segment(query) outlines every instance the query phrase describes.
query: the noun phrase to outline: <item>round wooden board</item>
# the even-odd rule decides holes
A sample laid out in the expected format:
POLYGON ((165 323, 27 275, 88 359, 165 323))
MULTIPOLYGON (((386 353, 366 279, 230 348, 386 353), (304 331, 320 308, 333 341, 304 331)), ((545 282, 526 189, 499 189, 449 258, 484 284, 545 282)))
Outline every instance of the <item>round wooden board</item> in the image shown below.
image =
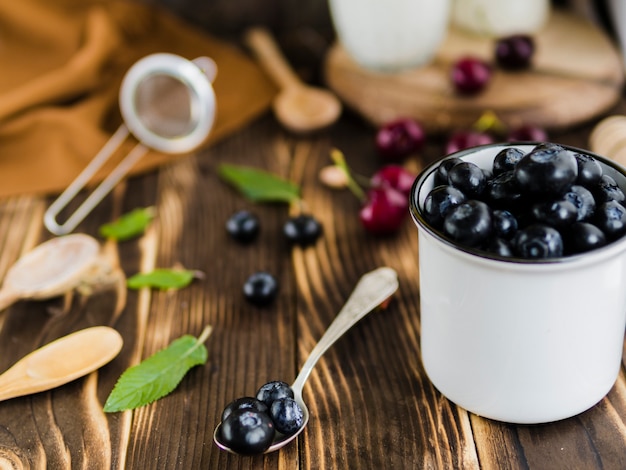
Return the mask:
POLYGON ((486 109, 493 111, 506 126, 513 127, 528 122, 550 130, 563 129, 589 120, 605 112, 617 102, 623 90, 624 68, 622 56, 606 34, 594 25, 583 19, 562 11, 553 11, 547 25, 534 36, 536 47, 532 69, 520 72, 505 72, 494 67, 493 77, 487 89, 478 96, 462 97, 455 93, 449 78, 450 65, 461 56, 472 55, 493 63, 494 40, 469 34, 452 28, 433 61, 421 67, 400 73, 386 74, 364 69, 353 61, 341 45, 336 44, 329 50, 325 64, 326 83, 343 101, 374 125, 378 126, 397 117, 411 117, 420 121, 428 132, 441 132, 470 127, 486 109))

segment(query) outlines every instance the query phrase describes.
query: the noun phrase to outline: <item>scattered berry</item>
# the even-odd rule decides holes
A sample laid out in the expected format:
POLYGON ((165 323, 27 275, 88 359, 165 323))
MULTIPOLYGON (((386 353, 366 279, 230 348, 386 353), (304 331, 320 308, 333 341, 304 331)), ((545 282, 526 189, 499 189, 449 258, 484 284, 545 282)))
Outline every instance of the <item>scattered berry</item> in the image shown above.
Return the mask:
POLYGON ((245 298, 252 304, 260 307, 268 305, 276 298, 278 291, 278 282, 272 275, 266 272, 258 272, 251 275, 245 282, 243 286, 243 293, 245 298))
POLYGON ((496 62, 502 69, 511 70, 520 70, 530 67, 535 50, 535 46, 532 36, 521 34, 517 34, 501 38, 496 41, 495 52, 495 58, 496 62))
POLYGON ((543 129, 537 126, 527 124, 511 129, 507 136, 507 141, 512 142, 542 142, 547 140, 548 138, 547 132, 543 129))
POLYGON ((257 238, 260 228, 259 219, 249 211, 243 210, 235 213, 226 221, 226 229, 228 234, 235 240, 241 243, 249 243, 257 238))
POLYGON ((487 85, 491 79, 492 72, 490 66, 483 60, 473 57, 464 57, 455 62, 452 67, 451 74, 452 82, 456 91, 461 94, 466 95, 474 95, 482 91, 487 85))
POLYGON ((284 225, 283 232, 289 242, 295 244, 302 246, 308 246, 314 244, 323 232, 321 223, 311 215, 302 214, 294 217, 290 217, 284 225))
POLYGON ((393 161, 398 161, 419 150, 423 147, 425 140, 425 133, 421 125, 413 119, 405 118, 401 118, 390 122, 380 127, 376 135, 375 141, 378 152, 383 158, 393 161))

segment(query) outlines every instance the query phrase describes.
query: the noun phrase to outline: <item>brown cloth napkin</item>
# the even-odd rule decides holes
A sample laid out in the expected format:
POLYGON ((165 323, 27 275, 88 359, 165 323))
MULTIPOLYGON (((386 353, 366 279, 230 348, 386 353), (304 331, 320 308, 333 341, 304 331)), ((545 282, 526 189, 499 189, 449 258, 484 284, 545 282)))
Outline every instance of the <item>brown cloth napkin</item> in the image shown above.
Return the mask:
MULTIPOLYGON (((191 59, 201 56, 211 57, 217 63, 218 71, 214 86, 217 99, 217 116, 208 144, 236 130, 268 108, 276 89, 263 72, 239 49, 183 22, 165 11, 137 3, 100 0, 13 0, 0 3, 0 197, 21 194, 42 194, 60 192, 80 173, 121 123, 118 101, 119 88, 126 71, 139 59, 151 53, 170 52, 191 59)), ((133 173, 149 170, 177 157, 151 151, 133 168, 133 173)), ((117 160, 124 156, 134 143, 129 140, 120 151, 117 160)))

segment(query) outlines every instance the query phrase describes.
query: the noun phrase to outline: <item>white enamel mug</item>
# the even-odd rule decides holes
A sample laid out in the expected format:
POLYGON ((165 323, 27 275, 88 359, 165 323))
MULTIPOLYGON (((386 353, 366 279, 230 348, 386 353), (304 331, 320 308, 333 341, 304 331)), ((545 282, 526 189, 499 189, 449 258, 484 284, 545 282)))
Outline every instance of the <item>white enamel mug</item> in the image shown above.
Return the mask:
MULTIPOLYGON (((433 184, 437 162, 425 169, 415 181, 410 199, 411 213, 418 230, 421 309, 421 352, 424 367, 434 386, 451 401, 475 414, 501 421, 522 424, 551 422, 579 414, 599 402, 613 386, 620 370, 626 324, 626 237, 598 249, 579 255, 545 261, 504 259, 454 244, 429 226, 422 214, 423 203, 433 184)), ((490 169, 496 152, 510 145, 528 152, 535 144, 497 144, 473 148, 452 155, 490 169)), ((601 164, 605 173, 611 175, 626 191, 626 170, 609 160, 593 155, 601 164)))

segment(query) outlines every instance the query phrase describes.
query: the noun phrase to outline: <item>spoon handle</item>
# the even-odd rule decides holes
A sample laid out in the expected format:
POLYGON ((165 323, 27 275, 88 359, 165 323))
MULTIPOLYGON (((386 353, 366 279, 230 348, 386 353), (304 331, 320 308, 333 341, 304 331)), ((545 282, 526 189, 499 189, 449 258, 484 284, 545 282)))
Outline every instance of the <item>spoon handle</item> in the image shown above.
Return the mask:
POLYGON ((393 294, 398 288, 397 273, 389 267, 382 267, 368 273, 361 278, 344 306, 340 311, 310 354, 292 385, 293 392, 301 397, 302 389, 314 366, 325 352, 347 331, 360 320, 393 294))
POLYGON ((287 62, 278 47, 275 41, 267 30, 263 28, 253 28, 248 30, 245 36, 246 43, 252 50, 266 71, 275 82, 279 86, 284 89, 301 85, 301 81, 287 62))

